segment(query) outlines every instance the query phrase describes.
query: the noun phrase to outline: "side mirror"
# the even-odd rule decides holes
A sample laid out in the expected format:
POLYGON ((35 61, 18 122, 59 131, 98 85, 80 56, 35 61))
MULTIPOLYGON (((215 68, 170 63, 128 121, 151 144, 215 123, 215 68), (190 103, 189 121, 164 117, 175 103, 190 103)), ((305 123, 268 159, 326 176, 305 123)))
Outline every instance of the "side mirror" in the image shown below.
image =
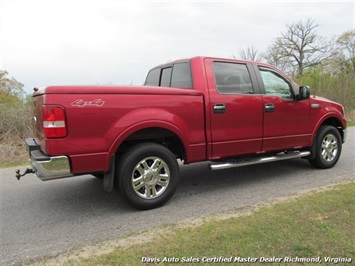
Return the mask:
POLYGON ((299 89, 299 93, 297 97, 298 101, 299 100, 309 99, 310 97, 310 90, 309 86, 301 86, 299 89))

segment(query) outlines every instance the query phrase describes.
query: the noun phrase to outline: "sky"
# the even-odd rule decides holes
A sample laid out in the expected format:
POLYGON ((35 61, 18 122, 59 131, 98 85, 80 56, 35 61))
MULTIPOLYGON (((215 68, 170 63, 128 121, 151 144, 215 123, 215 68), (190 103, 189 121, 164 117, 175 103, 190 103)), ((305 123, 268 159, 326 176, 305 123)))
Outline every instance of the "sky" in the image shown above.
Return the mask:
POLYGON ((86 0, 48 0, 44 1, 24 0, 0 0, 0 69, 9 71, 9 75, 23 84, 27 93, 31 93, 33 88, 51 85, 109 85, 140 85, 144 83, 148 70, 156 65, 178 59, 196 56, 237 57, 240 50, 252 46, 259 51, 265 51, 280 34, 285 31, 288 25, 311 18, 319 25, 316 30, 317 34, 334 40, 341 34, 355 28, 355 0, 341 1, 241 1, 140 1, 86 0))

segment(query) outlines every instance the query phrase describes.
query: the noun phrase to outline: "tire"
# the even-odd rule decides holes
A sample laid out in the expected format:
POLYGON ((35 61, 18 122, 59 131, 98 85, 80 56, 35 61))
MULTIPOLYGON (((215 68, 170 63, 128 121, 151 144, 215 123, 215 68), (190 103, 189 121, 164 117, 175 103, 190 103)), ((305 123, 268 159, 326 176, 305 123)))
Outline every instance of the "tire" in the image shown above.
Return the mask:
POLYGON ((315 150, 315 158, 309 160, 311 165, 317 168, 323 169, 327 169, 332 167, 336 164, 339 159, 342 149, 342 140, 339 131, 333 126, 324 125, 320 127, 320 128, 317 134, 316 139, 314 145, 316 145, 315 150))
POLYGON ((93 176, 100 180, 103 180, 104 178, 104 174, 93 174, 93 176))
POLYGON ((120 194, 129 204, 138 209, 145 210, 159 207, 166 203, 174 194, 177 188, 179 181, 179 167, 176 159, 172 152, 165 147, 155 143, 140 143, 132 147, 124 153, 118 163, 118 169, 115 178, 115 184, 116 188, 120 194))

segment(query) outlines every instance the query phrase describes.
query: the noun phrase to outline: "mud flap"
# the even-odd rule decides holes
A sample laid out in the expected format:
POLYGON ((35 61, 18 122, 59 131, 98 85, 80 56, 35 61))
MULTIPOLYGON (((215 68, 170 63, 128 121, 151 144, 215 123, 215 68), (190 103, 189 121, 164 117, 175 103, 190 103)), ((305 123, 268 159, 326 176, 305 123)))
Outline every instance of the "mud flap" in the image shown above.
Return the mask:
POLYGON ((310 149, 309 150, 311 154, 309 156, 303 157, 302 158, 302 159, 306 159, 310 160, 315 159, 316 153, 316 147, 317 149, 316 144, 317 146, 316 141, 316 135, 313 141, 313 143, 310 149))
POLYGON ((115 155, 112 155, 110 161, 109 171, 106 173, 104 175, 103 185, 104 191, 109 192, 111 192, 113 189, 114 185, 115 167, 115 155))

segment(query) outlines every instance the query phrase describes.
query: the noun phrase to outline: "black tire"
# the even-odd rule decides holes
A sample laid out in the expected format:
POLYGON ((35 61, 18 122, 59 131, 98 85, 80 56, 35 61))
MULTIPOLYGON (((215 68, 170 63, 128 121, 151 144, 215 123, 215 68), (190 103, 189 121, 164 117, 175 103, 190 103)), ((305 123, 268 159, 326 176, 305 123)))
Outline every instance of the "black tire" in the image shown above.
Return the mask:
POLYGON ((339 131, 333 126, 324 125, 320 127, 316 137, 314 145, 316 145, 315 150, 315 158, 309 160, 311 165, 317 168, 323 169, 327 169, 332 167, 336 164, 339 159, 342 149, 342 140, 339 131))
POLYGON ((115 179, 115 184, 116 188, 120 194, 129 204, 138 209, 145 210, 159 207, 166 203, 174 194, 177 188, 179 181, 179 167, 176 159, 172 152, 165 147, 159 144, 146 142, 133 146, 124 153, 118 163, 115 179))
POLYGON ((93 176, 100 180, 103 180, 104 178, 104 174, 93 174, 93 176))

